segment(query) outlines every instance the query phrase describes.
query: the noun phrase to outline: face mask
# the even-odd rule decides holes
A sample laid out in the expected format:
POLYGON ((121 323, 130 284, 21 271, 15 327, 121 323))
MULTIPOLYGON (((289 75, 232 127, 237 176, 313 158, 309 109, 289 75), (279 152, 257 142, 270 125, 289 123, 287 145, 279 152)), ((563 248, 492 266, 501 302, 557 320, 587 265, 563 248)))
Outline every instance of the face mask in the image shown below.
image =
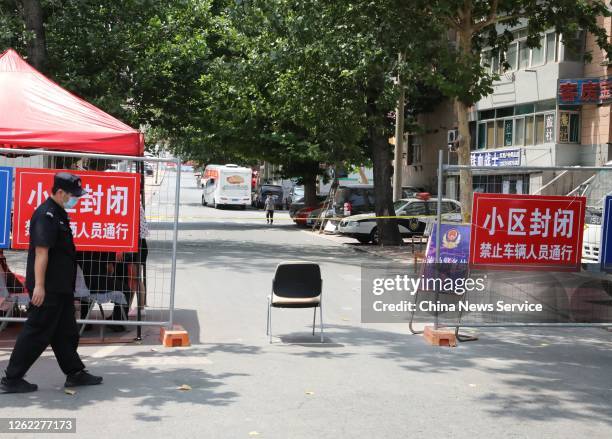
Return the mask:
POLYGON ((68 201, 64 204, 64 207, 67 209, 71 209, 75 207, 79 200, 77 197, 73 197, 71 196, 68 201))

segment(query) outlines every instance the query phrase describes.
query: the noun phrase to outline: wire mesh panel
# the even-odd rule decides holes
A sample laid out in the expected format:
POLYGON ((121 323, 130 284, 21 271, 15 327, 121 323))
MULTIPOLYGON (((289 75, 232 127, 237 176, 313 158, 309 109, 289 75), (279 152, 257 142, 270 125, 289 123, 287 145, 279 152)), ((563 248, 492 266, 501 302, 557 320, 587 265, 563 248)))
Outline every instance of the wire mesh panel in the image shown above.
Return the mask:
MULTIPOLYGON (((53 195, 53 175, 61 170, 81 177, 83 189, 87 192, 72 209, 65 209, 70 219, 70 229, 77 248, 76 258, 78 263, 74 291, 77 316, 83 332, 89 330, 92 324, 105 324, 111 331, 122 332, 129 326, 154 325, 171 325, 173 312, 180 177, 180 160, 151 157, 132 157, 25 150, 0 149, 0 166, 11 169, 13 178, 10 189, 12 196, 11 247, 1 250, 0 265, 0 325, 10 321, 23 321, 31 296, 26 280, 30 218, 33 211, 53 195), (149 227, 150 222, 169 223, 169 227, 149 227)), ((48 290, 46 294, 59 293, 48 290)))
MULTIPOLYGON (((554 324, 574 324, 603 325, 612 324, 612 278, 601 266, 600 255, 602 251, 602 226, 604 218, 604 201, 607 195, 612 195, 612 167, 584 167, 474 166, 440 165, 441 189, 444 197, 471 203, 470 246, 464 257, 470 261, 463 269, 470 276, 486 276, 486 288, 481 292, 460 300, 487 306, 486 311, 459 314, 463 326, 554 324), (530 303, 540 304, 541 310, 534 312, 528 307, 530 303), (462 181, 462 173, 472 177, 462 181), (467 191, 467 197, 462 197, 461 191, 467 191)), ((444 233, 448 228, 442 229, 442 235, 433 245, 438 254, 447 254, 449 245, 454 245, 444 233)), ((439 217, 443 224, 450 221, 439 217)))

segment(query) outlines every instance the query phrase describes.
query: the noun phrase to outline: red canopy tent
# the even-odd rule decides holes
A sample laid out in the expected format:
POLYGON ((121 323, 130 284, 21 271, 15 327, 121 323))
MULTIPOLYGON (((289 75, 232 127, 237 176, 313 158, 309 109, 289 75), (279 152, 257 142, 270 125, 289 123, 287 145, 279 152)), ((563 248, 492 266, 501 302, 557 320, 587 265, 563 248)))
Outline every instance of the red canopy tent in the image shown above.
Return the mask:
POLYGON ((135 156, 142 156, 144 152, 144 137, 139 131, 132 128, 87 102, 77 97, 43 75, 22 59, 16 51, 9 49, 0 55, 0 146, 14 148, 40 148, 55 150, 135 156))

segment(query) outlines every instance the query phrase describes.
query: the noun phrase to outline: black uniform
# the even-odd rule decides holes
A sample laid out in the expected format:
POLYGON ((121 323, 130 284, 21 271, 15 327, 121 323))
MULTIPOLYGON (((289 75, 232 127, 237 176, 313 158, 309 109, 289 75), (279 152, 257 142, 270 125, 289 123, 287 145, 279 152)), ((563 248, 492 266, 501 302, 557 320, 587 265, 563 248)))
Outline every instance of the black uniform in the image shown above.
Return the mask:
POLYGON ((11 379, 22 378, 36 360, 50 344, 61 369, 67 375, 83 370, 84 366, 77 352, 79 337, 78 329, 75 317, 74 294, 76 275, 76 252, 69 220, 66 211, 50 197, 34 212, 30 222, 30 242, 27 265, 26 286, 32 295, 35 285, 35 276, 34 267, 36 247, 49 247, 48 263, 45 279, 45 297, 42 306, 29 305, 27 320, 22 331, 18 337, 6 371, 6 378, 11 379))

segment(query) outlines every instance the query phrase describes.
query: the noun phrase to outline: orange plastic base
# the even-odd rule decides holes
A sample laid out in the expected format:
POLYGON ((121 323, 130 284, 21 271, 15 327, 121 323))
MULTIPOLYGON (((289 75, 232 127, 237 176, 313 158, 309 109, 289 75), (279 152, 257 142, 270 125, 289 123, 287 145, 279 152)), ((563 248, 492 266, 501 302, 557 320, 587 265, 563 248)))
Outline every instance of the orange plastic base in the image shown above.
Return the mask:
POLYGON ((426 326, 424 330, 423 336, 426 342, 430 344, 435 346, 439 346, 456 347, 457 343, 455 331, 450 329, 436 329, 432 326, 426 326))
POLYGON ((164 347, 181 347, 190 346, 189 336, 186 330, 180 325, 174 325, 172 329, 170 330, 164 327, 160 328, 160 340, 164 347))

